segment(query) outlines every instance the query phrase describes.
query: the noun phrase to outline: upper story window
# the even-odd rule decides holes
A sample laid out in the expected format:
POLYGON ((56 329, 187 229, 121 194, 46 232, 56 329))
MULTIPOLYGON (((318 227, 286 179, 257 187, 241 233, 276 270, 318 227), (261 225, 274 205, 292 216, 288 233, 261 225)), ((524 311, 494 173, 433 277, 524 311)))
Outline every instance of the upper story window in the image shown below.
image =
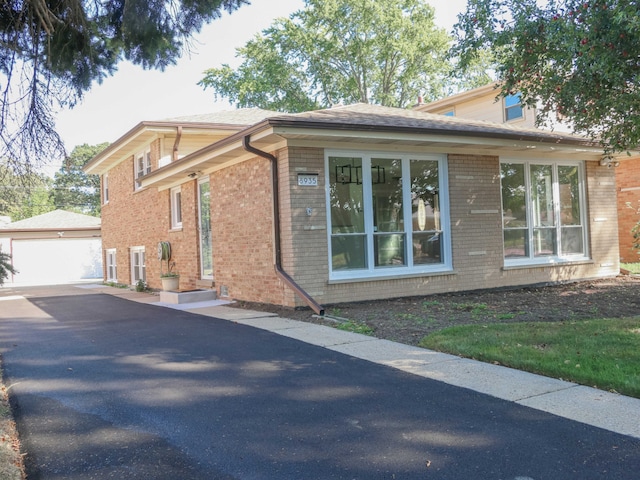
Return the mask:
POLYGON ((330 275, 332 279, 341 279, 436 272, 451 270, 451 255, 446 174, 446 157, 405 154, 386 154, 332 152, 328 151, 326 160, 328 213, 329 235, 330 275))
POLYGON ((143 176, 151 172, 151 154, 150 149, 148 149, 136 155, 135 160, 135 187, 136 189, 140 188, 139 179, 143 176))
POLYGON ((108 174, 104 174, 102 179, 103 195, 103 204, 107 204, 109 201, 109 183, 108 174))
POLYGON ((170 197, 171 219, 171 229, 177 229, 182 228, 181 196, 181 187, 175 187, 170 190, 170 197))
POLYGON ((455 116, 455 112, 452 108, 451 110, 446 111, 441 114, 445 116, 453 117, 455 116))
POLYGON ((504 99, 505 122, 507 122, 519 119, 524 118, 524 113, 521 101, 521 97, 519 93, 512 95, 507 95, 504 99))
POLYGON ((501 163, 501 179, 504 251, 505 265, 521 265, 547 263, 587 258, 586 205, 584 190, 583 163, 579 162, 508 161, 501 163))

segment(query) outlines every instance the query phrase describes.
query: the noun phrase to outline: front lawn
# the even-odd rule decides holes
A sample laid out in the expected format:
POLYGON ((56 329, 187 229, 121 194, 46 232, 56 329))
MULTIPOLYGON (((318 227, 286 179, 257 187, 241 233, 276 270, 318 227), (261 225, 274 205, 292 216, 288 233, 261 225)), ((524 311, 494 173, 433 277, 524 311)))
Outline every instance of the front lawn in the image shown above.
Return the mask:
POLYGON ((503 324, 465 325, 447 328, 424 337, 419 345, 423 347, 501 365, 640 398, 640 317, 635 318, 605 319, 535 323, 531 322, 503 324))

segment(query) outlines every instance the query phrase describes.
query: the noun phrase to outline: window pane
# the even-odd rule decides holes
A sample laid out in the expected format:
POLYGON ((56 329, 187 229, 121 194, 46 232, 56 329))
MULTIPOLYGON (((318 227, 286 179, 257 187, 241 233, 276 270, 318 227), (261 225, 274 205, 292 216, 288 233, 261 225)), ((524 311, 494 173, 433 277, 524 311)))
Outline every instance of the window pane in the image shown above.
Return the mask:
POLYGON ((210 185, 209 181, 201 181, 198 185, 198 201, 200 232, 200 258, 201 278, 213 278, 213 264, 212 241, 210 202, 210 185))
POLYGON ((358 158, 329 157, 330 186, 331 230, 332 234, 347 233, 364 233, 364 211, 362 177, 362 160, 358 158))
POLYGON ((442 258, 442 253, 441 249, 442 244, 441 240, 442 232, 413 232, 413 248, 414 264, 416 265, 436 263, 440 263, 442 258))
POLYGON ((410 160, 412 212, 413 249, 414 265, 442 262, 441 242, 442 234, 440 216, 439 187, 439 173, 437 161, 410 160))
POLYGON ((364 217, 364 210, 362 176, 362 159, 347 157, 329 157, 329 186, 330 190, 332 265, 333 270, 367 269, 367 255, 364 217))
POLYGON ((555 247, 556 243, 556 232, 555 228, 535 228, 533 232, 534 254, 537 257, 554 255, 556 251, 555 247))
POLYGON ((183 223, 182 222, 181 207, 181 192, 177 192, 176 195, 176 200, 175 204, 176 212, 176 222, 179 224, 183 223))
POLYGON ((561 225, 581 225, 580 199, 579 178, 579 171, 578 166, 559 166, 558 169, 559 192, 560 196, 560 221, 561 225))
POLYGON ((374 232, 400 232, 404 231, 403 207, 402 202, 402 173, 400 160, 382 159, 375 158, 371 160, 372 189, 374 222, 374 232))
POLYGON ((552 165, 531 165, 531 191, 533 227, 551 226, 555 226, 555 220, 553 200, 552 173, 552 165))
POLYGON ((509 229, 504 231, 504 254, 505 258, 520 258, 529 256, 527 237, 528 229, 509 229))
POLYGON ((506 121, 517 119, 523 117, 523 112, 520 95, 509 95, 505 97, 505 117, 506 121))
POLYGON ((400 266, 405 265, 405 234, 383 234, 381 235, 374 235, 375 267, 386 266, 400 266))
POLYGON ((573 226, 569 227, 561 227, 561 237, 562 253, 563 255, 576 254, 580 254, 584 253, 583 234, 583 230, 581 226, 573 226))
POLYGON ((331 239, 332 255, 332 270, 366 269, 365 255, 366 249, 366 235, 333 235, 331 239))
POLYGON ((503 163, 501 167, 502 202, 503 214, 503 228, 510 228, 527 227, 526 201, 526 191, 523 164, 513 164, 503 163))

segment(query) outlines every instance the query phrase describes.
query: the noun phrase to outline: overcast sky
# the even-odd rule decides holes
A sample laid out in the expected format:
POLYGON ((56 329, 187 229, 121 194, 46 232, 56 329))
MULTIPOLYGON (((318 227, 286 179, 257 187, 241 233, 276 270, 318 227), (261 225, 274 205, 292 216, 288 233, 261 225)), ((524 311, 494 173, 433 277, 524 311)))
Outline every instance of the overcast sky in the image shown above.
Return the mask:
MULTIPOLYGON (((270 26, 276 17, 286 17, 305 6, 303 0, 253 0, 251 5, 245 5, 230 15, 225 13, 223 17, 206 26, 194 40, 191 54, 182 58, 176 66, 168 68, 164 71, 146 71, 127 63, 122 63, 115 75, 96 85, 85 96, 83 102, 71 110, 62 112, 58 115, 57 128, 70 152, 77 145, 86 143, 92 145, 104 142, 113 142, 142 120, 156 120, 178 116, 212 112, 232 108, 228 103, 215 101, 211 90, 205 91, 197 84, 206 69, 226 63, 236 66, 235 49, 242 46, 255 34, 270 26)), ((450 31, 456 17, 466 6, 466 0, 434 1, 437 25, 450 31)))

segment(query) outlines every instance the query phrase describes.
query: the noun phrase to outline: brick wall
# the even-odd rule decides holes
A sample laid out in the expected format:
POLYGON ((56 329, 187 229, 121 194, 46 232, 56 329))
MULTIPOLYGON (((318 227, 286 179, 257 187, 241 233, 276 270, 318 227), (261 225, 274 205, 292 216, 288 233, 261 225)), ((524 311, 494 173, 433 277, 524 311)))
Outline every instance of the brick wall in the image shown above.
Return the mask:
MULTIPOLYGON (((324 150, 320 148, 292 147, 276 152, 279 167, 282 255, 282 267, 301 287, 322 304, 551 282, 616 275, 618 265, 617 205, 612 200, 616 193, 614 171, 590 161, 586 166, 591 261, 559 266, 505 269, 503 265, 500 199, 499 158, 493 156, 449 155, 448 166, 453 271, 442 274, 344 282, 329 282, 324 165, 324 150), (297 185, 297 173, 317 173, 319 184, 313 187, 297 185)), ((216 290, 227 287, 230 298, 292 306, 303 305, 302 301, 276 277, 274 268, 275 260, 271 168, 269 160, 258 157, 211 173, 211 216, 216 290)), ((133 156, 109 171, 110 203, 103 206, 103 249, 117 248, 118 281, 130 283, 129 247, 145 245, 147 257, 147 281, 152 288, 160 288, 160 268, 156 253, 158 241, 170 241, 178 270, 181 274, 180 288, 193 288, 199 278, 197 184, 193 179, 182 185, 183 229, 175 231, 170 230, 170 192, 151 189, 134 192, 133 156)), ((152 150, 153 168, 157 168, 158 146, 152 150)))
POLYGON ((211 211, 212 237, 216 288, 226 287, 231 298, 238 300, 245 300, 275 304, 285 304, 282 282, 275 275, 273 215, 273 201, 271 181, 271 166, 268 160, 257 157, 215 172, 211 176, 211 211))
POLYGON ((633 246, 633 237, 631 231, 632 229, 640 219, 638 212, 640 208, 640 161, 622 161, 619 167, 615 168, 618 191, 617 192, 617 203, 619 224, 618 225, 618 232, 620 243, 620 253, 621 261, 628 263, 636 262, 640 261, 640 256, 637 250, 633 246))
MULTIPOLYGON (((171 230, 170 205, 170 195, 168 190, 158 192, 155 188, 134 191, 134 157, 131 156, 109 171, 109 203, 102 206, 102 241, 104 250, 115 248, 119 283, 131 284, 130 246, 145 246, 147 284, 152 288, 161 288, 160 273, 160 263, 157 258, 157 244, 161 241, 171 242, 173 259, 176 263, 176 270, 181 274, 180 289, 194 288, 199 272, 199 263, 197 249, 197 222, 196 181, 191 181, 181 186, 183 227, 181 230, 171 230)), ((155 141, 151 148, 152 169, 157 169, 160 150, 159 141, 155 141)))
MULTIPOLYGON (((499 158, 490 156, 448 155, 453 272, 408 278, 390 278, 365 281, 329 282, 324 169, 324 153, 322 149, 296 147, 280 153, 281 162, 287 164, 290 192, 283 195, 288 210, 283 209, 283 227, 286 227, 285 266, 299 284, 321 304, 329 304, 379 298, 386 298, 562 281, 615 275, 618 267, 617 260, 616 210, 613 202, 605 200, 615 195, 615 184, 611 170, 592 162, 587 163, 586 174, 589 190, 589 225, 592 241, 590 247, 593 261, 553 266, 507 269, 503 268, 499 158), (297 172, 319 173, 319 187, 297 187, 297 172), (311 216, 307 215, 306 208, 311 208, 311 216)), ((285 172, 281 172, 281 181, 285 180, 285 172)), ((295 304, 301 305, 300 299, 294 299, 295 304)))

